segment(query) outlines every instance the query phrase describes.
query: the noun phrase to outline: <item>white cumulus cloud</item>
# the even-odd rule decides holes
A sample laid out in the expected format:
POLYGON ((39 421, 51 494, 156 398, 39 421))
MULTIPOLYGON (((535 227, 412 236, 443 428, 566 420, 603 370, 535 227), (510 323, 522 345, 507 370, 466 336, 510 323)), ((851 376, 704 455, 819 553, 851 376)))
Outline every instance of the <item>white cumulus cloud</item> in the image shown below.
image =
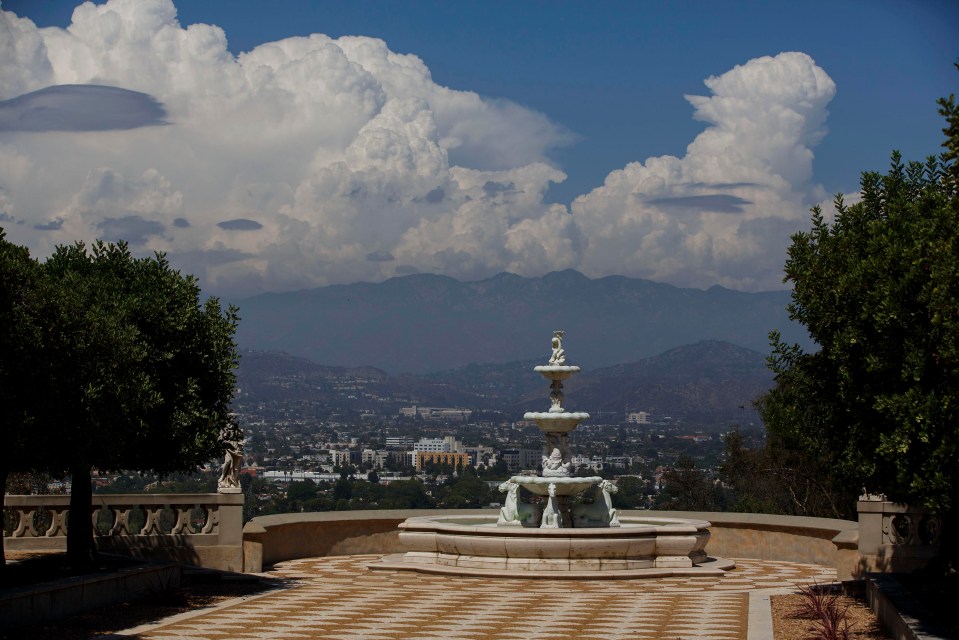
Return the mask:
POLYGON ((566 177, 548 158, 551 150, 572 140, 571 134, 542 114, 505 100, 492 100, 435 84, 419 57, 394 53, 381 39, 316 35, 266 43, 235 57, 227 50, 225 32, 211 25, 180 26, 171 0, 110 0, 103 5, 80 4, 68 29, 42 28, 0 10, 0 219, 10 238, 43 257, 57 244, 96 238, 126 238, 138 251, 163 250, 177 266, 195 272, 210 290, 236 294, 384 278, 417 271, 438 272, 462 278, 480 278, 505 270, 529 276, 572 266, 594 276, 618 273, 698 286, 717 284, 750 289, 776 287, 789 233, 805 226, 808 205, 826 197, 811 181, 812 148, 824 134, 825 108, 836 88, 808 56, 797 52, 756 59, 705 82, 712 95, 687 97, 707 129, 690 144, 684 157, 651 158, 611 173, 602 186, 576 199, 570 207, 543 201, 548 185, 566 177))
POLYGON ((694 286, 716 284, 745 289, 775 288, 780 285, 781 270, 790 234, 807 226, 809 207, 824 198, 821 187, 811 183, 813 154, 811 148, 825 135, 826 106, 836 91, 829 76, 803 53, 791 52, 756 59, 705 82, 712 96, 686 96, 695 109, 695 117, 710 125, 688 145, 685 157, 664 156, 630 164, 606 177, 604 185, 574 200, 573 215, 589 243, 580 264, 586 274, 600 275, 615 271, 615 262, 633 275, 694 286))

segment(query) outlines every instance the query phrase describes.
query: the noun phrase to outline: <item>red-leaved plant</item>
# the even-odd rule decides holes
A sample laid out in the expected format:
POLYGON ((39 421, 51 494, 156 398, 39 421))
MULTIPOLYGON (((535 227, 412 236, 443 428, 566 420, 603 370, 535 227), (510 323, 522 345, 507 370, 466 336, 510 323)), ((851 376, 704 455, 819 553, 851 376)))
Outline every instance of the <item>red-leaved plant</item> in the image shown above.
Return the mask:
POLYGON ((852 626, 847 616, 847 607, 840 604, 839 594, 816 584, 798 587, 802 597, 798 612, 801 616, 812 619, 814 628, 809 640, 852 640, 851 632, 852 626))

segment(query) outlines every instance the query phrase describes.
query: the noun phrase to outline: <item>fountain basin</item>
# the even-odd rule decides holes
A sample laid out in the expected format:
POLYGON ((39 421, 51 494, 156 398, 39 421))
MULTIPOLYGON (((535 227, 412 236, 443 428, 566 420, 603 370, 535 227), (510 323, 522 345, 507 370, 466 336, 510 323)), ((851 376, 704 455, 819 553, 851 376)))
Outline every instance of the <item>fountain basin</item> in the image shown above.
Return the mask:
POLYGON ((569 365, 540 365, 534 367, 534 371, 539 373, 548 379, 553 380, 564 380, 581 370, 579 366, 569 365))
POLYGON ((603 479, 597 476, 587 477, 560 477, 538 476, 514 476, 510 479, 535 495, 545 496, 549 495, 548 489, 550 484, 555 485, 556 496, 571 496, 580 494, 588 489, 601 483, 603 479))
POLYGON ((707 558, 705 547, 709 538, 708 521, 665 518, 624 518, 618 528, 548 529, 496 526, 496 518, 491 516, 424 516, 410 518, 400 525, 400 542, 408 551, 369 567, 464 575, 489 575, 507 577, 595 578, 600 576, 612 578, 721 573, 736 565, 728 560, 707 558))
POLYGON ((532 420, 536 422, 541 431, 548 433, 568 433, 575 429, 581 421, 589 419, 589 414, 581 412, 526 412, 524 415, 524 420, 532 420))

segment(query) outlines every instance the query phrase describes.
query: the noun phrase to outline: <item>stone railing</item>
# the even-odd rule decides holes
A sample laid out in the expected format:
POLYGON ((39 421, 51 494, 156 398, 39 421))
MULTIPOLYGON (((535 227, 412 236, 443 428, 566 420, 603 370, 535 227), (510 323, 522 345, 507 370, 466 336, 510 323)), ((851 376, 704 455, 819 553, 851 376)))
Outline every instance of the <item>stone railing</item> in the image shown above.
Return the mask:
MULTIPOLYGON (((241 571, 243 567, 242 540, 243 495, 239 493, 215 493, 211 494, 93 494, 94 533, 98 549, 147 557, 169 559, 200 566, 232 571, 241 571)), ((60 550, 66 548, 66 534, 68 523, 69 496, 37 495, 6 495, 4 499, 4 548, 10 551, 60 550)))

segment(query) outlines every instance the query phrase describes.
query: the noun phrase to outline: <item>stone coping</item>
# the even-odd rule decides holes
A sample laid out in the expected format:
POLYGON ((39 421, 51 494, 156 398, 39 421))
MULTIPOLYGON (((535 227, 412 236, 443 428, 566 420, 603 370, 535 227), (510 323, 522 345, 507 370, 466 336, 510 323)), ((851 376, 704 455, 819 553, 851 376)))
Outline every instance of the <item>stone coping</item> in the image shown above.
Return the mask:
MULTIPOLYGON (((805 532, 819 538, 833 538, 841 535, 840 540, 851 539, 858 530, 858 523, 854 521, 798 516, 789 516, 749 513, 726 512, 659 511, 653 510, 620 510, 621 517, 636 519, 656 518, 702 520, 709 522, 711 527, 751 529, 773 531, 796 531, 805 532)), ((255 517, 244 526, 244 533, 266 533, 269 529, 293 524, 391 520, 400 522, 408 518, 440 516, 497 516, 499 512, 495 509, 404 509, 400 510, 371 510, 276 514, 255 517)))
POLYGON ((800 516, 775 515, 759 513, 718 512, 624 510, 620 513, 635 517, 643 517, 643 513, 663 517, 667 517, 695 519, 699 518, 708 520, 713 526, 746 528, 762 530, 804 530, 819 537, 829 536, 831 538, 845 532, 858 531, 858 522, 847 520, 800 516))
MULTIPOLYGON (((243 505, 243 493, 147 493, 125 494, 94 493, 91 498, 94 509, 101 507, 139 505, 195 504, 243 505)), ((4 508, 27 506, 68 506, 70 502, 70 494, 54 495, 15 495, 11 494, 3 496, 3 504, 4 508)))
POLYGON ((883 625, 894 637, 909 640, 956 640, 949 634, 935 621, 918 599, 896 579, 895 574, 884 575, 880 574, 867 574, 866 579, 866 600, 883 625))

